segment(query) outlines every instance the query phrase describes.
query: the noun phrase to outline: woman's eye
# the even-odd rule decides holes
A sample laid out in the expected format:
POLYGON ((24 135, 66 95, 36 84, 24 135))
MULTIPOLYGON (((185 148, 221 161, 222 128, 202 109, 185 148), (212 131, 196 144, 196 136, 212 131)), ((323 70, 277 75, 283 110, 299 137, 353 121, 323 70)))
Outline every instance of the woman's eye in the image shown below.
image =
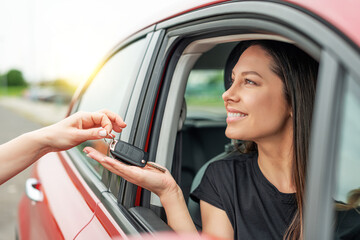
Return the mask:
POLYGON ((234 79, 232 77, 229 82, 230 86, 232 86, 234 82, 234 79))
POLYGON ((245 84, 255 85, 257 84, 253 81, 249 79, 245 79, 245 84))

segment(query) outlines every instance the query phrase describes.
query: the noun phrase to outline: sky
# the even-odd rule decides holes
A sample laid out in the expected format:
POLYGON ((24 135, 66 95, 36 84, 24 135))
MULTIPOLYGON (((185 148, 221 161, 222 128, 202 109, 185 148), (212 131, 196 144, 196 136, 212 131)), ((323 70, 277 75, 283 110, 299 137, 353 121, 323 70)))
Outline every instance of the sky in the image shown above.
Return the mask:
POLYGON ((186 2, 190 5, 197 1, 189 0, 135 0, 129 1, 114 0, 0 0, 0 74, 3 74, 13 67, 22 71, 26 80, 31 82, 48 81, 59 78, 70 79, 75 85, 88 77, 106 54, 110 50, 122 39, 140 28, 148 25, 155 21, 160 14, 165 16, 180 10, 176 8, 186 2))

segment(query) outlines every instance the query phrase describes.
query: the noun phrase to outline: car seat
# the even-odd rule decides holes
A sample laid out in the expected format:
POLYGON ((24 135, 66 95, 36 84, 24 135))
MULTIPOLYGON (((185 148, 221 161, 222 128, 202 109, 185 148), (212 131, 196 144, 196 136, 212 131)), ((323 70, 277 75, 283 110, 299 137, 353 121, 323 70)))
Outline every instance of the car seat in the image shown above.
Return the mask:
MULTIPOLYGON (((192 192, 198 187, 207 168, 211 163, 231 156, 238 155, 240 152, 236 149, 235 145, 235 140, 225 146, 225 151, 211 159, 202 166, 196 174, 191 185, 191 189, 190 192, 192 192)), ((191 216, 195 225, 198 230, 201 230, 202 227, 201 220, 200 206, 198 202, 194 201, 191 197, 188 200, 188 209, 191 216)))

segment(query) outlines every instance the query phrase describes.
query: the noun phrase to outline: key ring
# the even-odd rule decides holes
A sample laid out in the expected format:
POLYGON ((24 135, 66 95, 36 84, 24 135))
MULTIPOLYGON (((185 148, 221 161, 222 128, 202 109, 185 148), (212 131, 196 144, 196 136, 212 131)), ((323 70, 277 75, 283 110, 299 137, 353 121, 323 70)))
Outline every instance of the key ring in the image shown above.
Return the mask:
POLYGON ((111 138, 110 142, 107 141, 108 138, 103 138, 104 142, 107 144, 108 144, 106 155, 110 157, 110 149, 112 145, 113 145, 116 140, 115 141, 115 136, 114 136, 109 133, 108 136, 112 137, 111 138))

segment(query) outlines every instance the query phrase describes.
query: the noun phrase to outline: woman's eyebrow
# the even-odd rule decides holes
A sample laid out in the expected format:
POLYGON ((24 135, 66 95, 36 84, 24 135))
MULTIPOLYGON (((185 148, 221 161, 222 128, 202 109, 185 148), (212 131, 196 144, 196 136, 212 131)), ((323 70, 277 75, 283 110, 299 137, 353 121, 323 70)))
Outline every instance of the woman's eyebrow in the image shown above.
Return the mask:
POLYGON ((259 76, 261 78, 263 77, 258 73, 254 71, 245 71, 244 73, 243 71, 241 75, 243 76, 251 74, 259 76))
MULTIPOLYGON (((261 78, 263 77, 258 73, 254 71, 245 71, 244 73, 243 71, 241 75, 243 76, 251 74, 259 76, 261 78)), ((234 75, 235 77, 235 73, 233 70, 232 73, 231 77, 232 79, 234 75)))

